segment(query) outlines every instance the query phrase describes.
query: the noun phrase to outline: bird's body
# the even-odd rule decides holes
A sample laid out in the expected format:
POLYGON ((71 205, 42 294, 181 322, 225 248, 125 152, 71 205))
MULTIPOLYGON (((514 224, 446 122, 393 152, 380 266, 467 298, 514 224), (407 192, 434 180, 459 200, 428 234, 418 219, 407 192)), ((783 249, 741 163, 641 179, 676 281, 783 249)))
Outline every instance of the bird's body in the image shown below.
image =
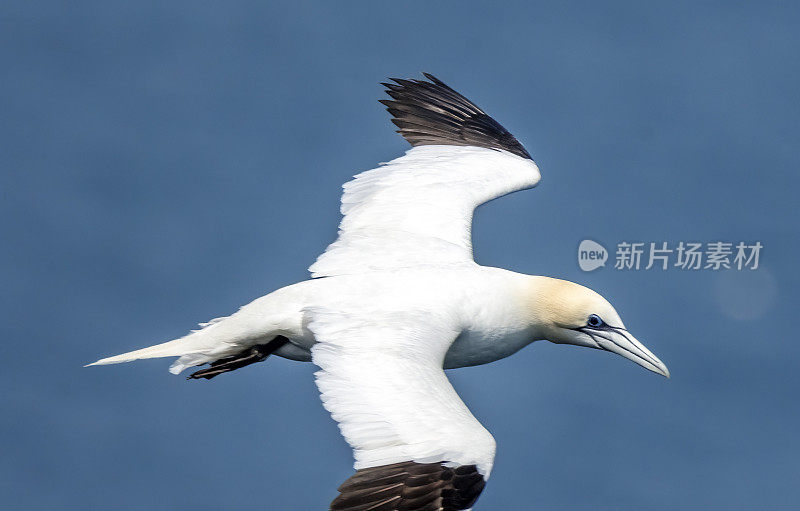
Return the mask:
POLYGON ((248 304, 230 316, 216 319, 183 338, 95 362, 103 365, 145 358, 177 356, 170 370, 176 374, 189 366, 212 365, 192 376, 209 378, 276 354, 293 360, 312 361, 321 369, 315 374, 323 401, 354 451, 356 474, 343 484, 330 509, 351 511, 382 510, 455 511, 469 509, 482 490, 494 462, 495 442, 450 386, 443 369, 483 364, 506 358, 537 339, 614 351, 653 371, 668 375, 667 367, 628 333, 613 307, 596 292, 570 282, 480 266, 472 259, 471 222, 474 207, 508 193, 537 185, 540 171, 516 139, 471 102, 428 74, 430 82, 399 80, 387 85, 393 100, 385 102, 402 134, 415 146, 401 157, 359 175, 344 186, 339 236, 310 268, 313 278, 275 291, 248 304))
MULTIPOLYGON (((536 339, 535 329, 522 306, 517 310, 508 304, 526 303, 522 297, 534 290, 538 279, 548 279, 519 274, 504 269, 477 266, 473 268, 430 268, 375 272, 367 275, 347 275, 308 280, 279 289, 246 305, 229 317, 219 318, 175 344, 164 343, 165 355, 185 355, 187 367, 196 354, 184 352, 198 350, 198 355, 211 347, 227 346, 228 350, 203 353, 212 361, 265 342, 279 334, 290 341, 274 353, 291 360, 311 361, 311 348, 317 342, 308 324, 318 309, 338 310, 341 314, 383 315, 385 324, 391 327, 393 315, 413 311, 456 331, 458 335, 446 353, 444 368, 454 368, 484 364, 509 356, 536 339)), ((178 361, 174 368, 183 370, 183 362, 178 361)))

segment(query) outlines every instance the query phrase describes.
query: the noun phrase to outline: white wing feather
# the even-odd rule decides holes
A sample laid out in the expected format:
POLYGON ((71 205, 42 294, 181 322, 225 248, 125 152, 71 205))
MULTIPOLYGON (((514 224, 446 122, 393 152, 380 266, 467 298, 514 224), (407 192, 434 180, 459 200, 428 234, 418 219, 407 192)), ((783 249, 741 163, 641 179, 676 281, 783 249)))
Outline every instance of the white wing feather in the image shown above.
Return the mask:
POLYGON ((341 432, 354 451, 356 469, 385 465, 410 460, 420 463, 447 462, 459 465, 476 465, 481 474, 488 478, 495 452, 495 442, 491 435, 473 416, 448 381, 442 368, 444 355, 457 333, 444 316, 440 318, 430 311, 387 314, 374 312, 355 315, 339 310, 315 308, 306 311, 311 319, 309 325, 318 342, 312 349, 313 362, 322 369, 316 373, 316 380, 325 407, 339 424, 341 432))
POLYGON ((403 156, 374 169, 362 173, 344 185, 341 212, 344 216, 340 224, 338 237, 309 269, 314 277, 361 273, 372 271, 435 265, 473 265, 471 238, 472 213, 478 205, 512 192, 536 186, 540 178, 539 170, 533 161, 504 151, 469 146, 425 145, 412 148, 403 156))

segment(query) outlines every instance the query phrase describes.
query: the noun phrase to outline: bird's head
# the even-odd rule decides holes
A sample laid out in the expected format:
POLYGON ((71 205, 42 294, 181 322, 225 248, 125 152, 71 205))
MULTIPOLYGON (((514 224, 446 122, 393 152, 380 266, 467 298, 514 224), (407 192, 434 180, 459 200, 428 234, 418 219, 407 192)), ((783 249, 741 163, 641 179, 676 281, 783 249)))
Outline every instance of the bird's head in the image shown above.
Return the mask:
POLYGON ((628 332, 618 314, 611 304, 599 294, 585 287, 568 281, 540 277, 537 283, 534 303, 540 335, 553 343, 578 345, 609 351, 622 356, 649 370, 668 377, 670 373, 665 364, 628 332))

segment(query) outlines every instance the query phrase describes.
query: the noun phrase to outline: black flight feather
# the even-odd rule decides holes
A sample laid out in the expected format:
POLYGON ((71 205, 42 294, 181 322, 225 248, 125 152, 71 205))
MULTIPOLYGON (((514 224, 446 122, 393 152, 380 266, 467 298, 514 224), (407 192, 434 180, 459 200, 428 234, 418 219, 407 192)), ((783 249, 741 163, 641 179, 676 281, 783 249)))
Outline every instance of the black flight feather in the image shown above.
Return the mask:
POLYGON ((330 509, 334 511, 459 511, 469 509, 475 502, 485 486, 485 480, 474 465, 448 467, 441 463, 418 463, 410 461, 363 469, 359 470, 339 487, 340 494, 332 503, 330 509))
POLYGON ((472 102, 429 73, 422 73, 430 81, 392 78, 395 83, 382 83, 392 100, 380 100, 392 116, 392 122, 399 128, 398 132, 413 146, 428 145, 446 145, 473 146, 503 150, 531 160, 530 155, 511 133, 472 102))

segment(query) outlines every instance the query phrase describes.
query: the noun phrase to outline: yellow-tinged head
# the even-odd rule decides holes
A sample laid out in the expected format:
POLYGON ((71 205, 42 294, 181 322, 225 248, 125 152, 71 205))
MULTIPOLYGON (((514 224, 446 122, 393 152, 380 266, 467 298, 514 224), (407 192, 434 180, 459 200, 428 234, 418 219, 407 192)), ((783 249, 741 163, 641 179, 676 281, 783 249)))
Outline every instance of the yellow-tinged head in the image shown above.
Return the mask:
POLYGON ((579 345, 614 352, 654 372, 669 377, 669 371, 664 363, 662 362, 628 332, 615 309, 607 300, 594 291, 585 287, 568 281, 543 277, 535 277, 531 297, 539 335, 553 343, 579 345))

